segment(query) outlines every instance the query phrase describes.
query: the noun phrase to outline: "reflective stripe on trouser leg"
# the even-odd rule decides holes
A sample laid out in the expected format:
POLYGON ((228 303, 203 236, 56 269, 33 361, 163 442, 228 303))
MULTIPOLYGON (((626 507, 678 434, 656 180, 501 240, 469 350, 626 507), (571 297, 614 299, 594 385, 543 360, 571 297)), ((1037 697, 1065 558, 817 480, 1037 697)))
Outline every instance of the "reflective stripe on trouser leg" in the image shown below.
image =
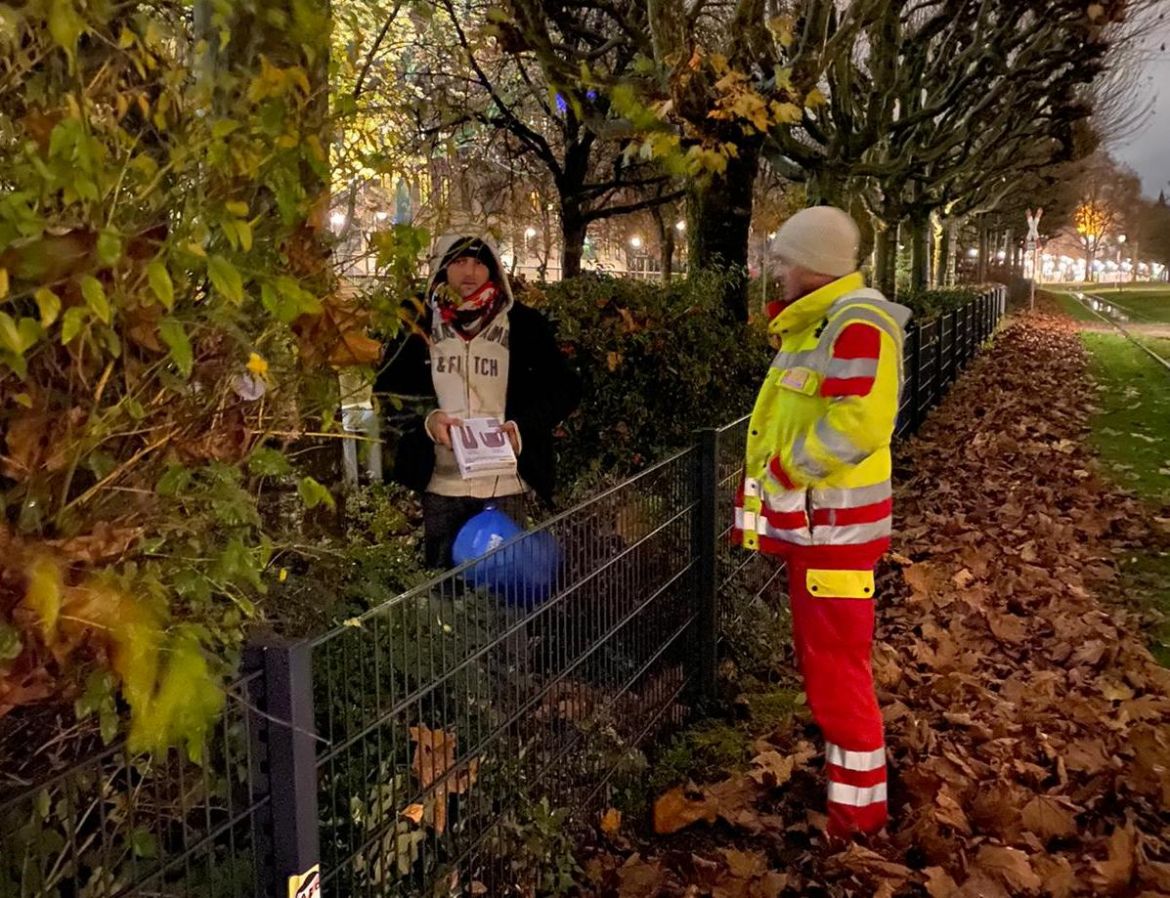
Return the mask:
POLYGON ((874 601, 814 596, 807 591, 807 563, 797 561, 789 564, 789 589, 797 654, 812 715, 826 741, 826 772, 829 783, 829 831, 841 836, 854 832, 876 832, 886 824, 886 772, 882 718, 876 702, 871 664, 874 617, 874 601))

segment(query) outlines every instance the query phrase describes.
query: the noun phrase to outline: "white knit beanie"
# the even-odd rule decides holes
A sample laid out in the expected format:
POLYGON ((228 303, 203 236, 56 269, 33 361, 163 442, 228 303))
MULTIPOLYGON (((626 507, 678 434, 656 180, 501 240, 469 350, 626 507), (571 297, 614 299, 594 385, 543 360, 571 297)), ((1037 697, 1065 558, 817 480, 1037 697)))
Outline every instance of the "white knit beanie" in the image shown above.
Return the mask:
POLYGON ((840 277, 850 274, 858 269, 858 255, 860 244, 860 231, 853 219, 841 209, 829 206, 818 206, 804 209, 795 214, 781 226, 773 243, 773 251, 786 263, 799 266, 815 273, 840 277))

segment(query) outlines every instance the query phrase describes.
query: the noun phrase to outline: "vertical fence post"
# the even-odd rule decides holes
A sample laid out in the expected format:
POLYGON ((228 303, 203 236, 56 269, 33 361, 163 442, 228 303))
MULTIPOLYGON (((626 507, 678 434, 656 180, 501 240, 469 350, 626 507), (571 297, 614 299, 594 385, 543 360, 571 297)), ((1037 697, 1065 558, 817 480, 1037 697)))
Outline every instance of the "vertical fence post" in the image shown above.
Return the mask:
POLYGON ((936 319, 935 354, 935 368, 932 403, 931 410, 941 401, 945 386, 945 360, 943 352, 943 321, 941 316, 936 319))
POLYGON ((719 526, 718 515, 718 467, 719 431, 709 428, 698 431, 698 511, 695 529, 694 546, 697 576, 697 601, 696 605, 699 652, 698 691, 703 700, 712 700, 716 697, 719 635, 717 560, 719 526))
POLYGON ((264 672, 255 682, 253 699, 264 713, 253 730, 258 743, 253 753, 254 763, 260 767, 256 781, 267 785, 269 800, 259 821, 265 832, 260 841, 262 880, 257 893, 269 898, 319 894, 320 858, 317 781, 310 643, 302 641, 295 642, 268 635, 248 648, 248 666, 264 672))
POLYGON ((911 414, 910 433, 916 433, 921 423, 920 407, 921 403, 921 370, 920 343, 921 325, 915 325, 909 336, 909 369, 911 373, 911 414))

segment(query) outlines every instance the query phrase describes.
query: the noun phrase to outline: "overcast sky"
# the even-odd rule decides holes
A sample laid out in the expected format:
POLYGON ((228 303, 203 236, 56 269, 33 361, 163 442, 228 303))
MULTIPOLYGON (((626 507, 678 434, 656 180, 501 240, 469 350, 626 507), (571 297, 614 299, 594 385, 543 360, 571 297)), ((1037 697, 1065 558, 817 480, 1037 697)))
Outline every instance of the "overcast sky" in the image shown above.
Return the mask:
POLYGON ((1154 198, 1163 189, 1170 198, 1170 53, 1165 48, 1170 45, 1170 16, 1166 16, 1154 26, 1143 55, 1142 89, 1146 97, 1154 101, 1153 115, 1144 128, 1126 142, 1113 148, 1114 155, 1137 171, 1142 178, 1145 194, 1154 198))

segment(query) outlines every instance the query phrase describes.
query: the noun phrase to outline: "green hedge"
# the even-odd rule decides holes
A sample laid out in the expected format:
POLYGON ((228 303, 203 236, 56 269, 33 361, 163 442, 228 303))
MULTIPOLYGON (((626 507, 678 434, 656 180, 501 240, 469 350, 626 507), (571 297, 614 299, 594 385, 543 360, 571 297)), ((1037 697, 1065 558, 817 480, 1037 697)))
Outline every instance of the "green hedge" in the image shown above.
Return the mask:
POLYGON ((722 312, 718 275, 703 275, 669 285, 592 274, 526 291, 526 300, 542 310, 555 323, 564 351, 583 377, 583 405, 563 427, 559 450, 562 492, 566 500, 578 499, 603 483, 625 478, 643 466, 691 443, 695 429, 725 423, 749 411, 771 355, 763 328, 728 322, 722 312))
POLYGON ((955 310, 979 296, 982 291, 975 287, 959 287, 961 288, 935 289, 900 293, 897 299, 899 303, 908 307, 914 312, 914 320, 919 323, 955 310))

